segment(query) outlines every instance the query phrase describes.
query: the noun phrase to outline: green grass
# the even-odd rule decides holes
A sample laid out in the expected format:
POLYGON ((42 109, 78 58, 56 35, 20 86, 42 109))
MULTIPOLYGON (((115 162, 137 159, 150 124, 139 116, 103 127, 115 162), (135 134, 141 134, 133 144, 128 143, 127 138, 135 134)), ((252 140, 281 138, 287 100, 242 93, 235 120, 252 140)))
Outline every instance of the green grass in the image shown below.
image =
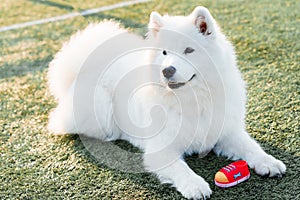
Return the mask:
MULTIPOLYGON (((97 162, 84 147, 78 136, 54 136, 49 134, 46 128, 49 112, 56 104, 47 89, 46 80, 47 67, 53 56, 72 33, 85 27, 89 22, 112 18, 119 20, 127 27, 134 29, 146 26, 150 12, 156 10, 162 13, 177 14, 188 14, 197 4, 208 7, 236 48, 240 68, 248 85, 247 128, 251 135, 261 143, 265 150, 286 163, 288 173, 282 178, 263 178, 251 171, 252 175, 249 181, 229 189, 220 189, 213 185, 214 174, 220 168, 230 162, 224 158, 210 154, 203 159, 193 156, 187 158, 188 164, 209 182, 214 193, 211 199, 300 199, 299 177, 300 161, 300 65, 300 47, 299 40, 300 30, 299 1, 295 0, 286 1, 274 0, 243 1, 229 0, 224 1, 194 0, 188 1, 175 0, 171 1, 156 1, 97 14, 0 33, 0 145, 0 199, 151 199, 181 199, 180 193, 166 185, 160 185, 156 178, 150 174, 130 174, 111 169, 97 162)), ((115 0, 103 1, 90 0, 83 3, 78 0, 49 0, 45 1, 27 0, 2 0, 0 6, 0 27, 22 22, 54 16, 89 8, 120 2, 115 0)), ((133 149, 130 145, 124 142, 117 143, 124 148, 133 149)))

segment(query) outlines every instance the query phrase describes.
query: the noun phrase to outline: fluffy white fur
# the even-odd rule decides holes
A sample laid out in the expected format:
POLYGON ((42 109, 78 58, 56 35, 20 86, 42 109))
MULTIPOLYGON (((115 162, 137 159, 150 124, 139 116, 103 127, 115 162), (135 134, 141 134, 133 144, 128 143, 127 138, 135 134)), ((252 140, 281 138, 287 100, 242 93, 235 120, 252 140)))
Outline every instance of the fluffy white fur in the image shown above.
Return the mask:
MULTIPOLYGON (((146 56, 161 63, 161 71, 168 66, 174 66, 177 70, 171 81, 186 83, 183 87, 172 89, 168 87, 168 80, 161 74, 161 83, 165 87, 147 87, 137 95, 136 99, 132 101, 133 111, 137 123, 144 125, 151 122, 151 117, 160 117, 154 111, 150 117, 149 110, 155 104, 163 105, 168 116, 168 120, 159 134, 149 138, 137 137, 123 133, 113 120, 113 115, 110 104, 114 104, 110 91, 110 85, 104 85, 98 89, 96 95, 99 101, 97 112, 101 124, 102 130, 100 130, 93 120, 88 120, 94 113, 82 113, 82 120, 77 120, 77 124, 74 124, 73 114, 73 84, 80 72, 80 68, 83 62, 94 49, 106 40, 117 34, 127 32, 114 22, 108 21, 87 27, 84 31, 78 33, 71 37, 70 41, 66 43, 50 64, 49 73, 49 88, 58 101, 58 106, 50 115, 49 129, 56 134, 77 133, 104 140, 124 139, 141 148, 145 152, 144 161, 146 169, 156 174, 162 182, 170 183, 187 198, 195 199, 208 198, 212 192, 207 182, 191 170, 184 160, 184 155, 194 153, 204 153, 214 149, 215 154, 227 156, 232 159, 244 159, 259 175, 279 176, 285 172, 286 168, 282 162, 267 154, 261 148, 248 134, 245 129, 244 119, 245 115, 246 93, 245 85, 237 66, 233 47, 221 32, 217 24, 207 9, 203 7, 197 7, 189 16, 162 16, 154 11, 150 17, 148 39, 163 45, 165 41, 172 39, 164 30, 168 30, 189 36, 196 42, 174 46, 168 46, 164 47, 181 53, 188 47, 192 47, 198 50, 196 46, 201 46, 203 51, 208 52, 209 58, 204 54, 196 70, 177 56, 170 54, 164 56, 153 53, 146 56), (200 115, 197 119, 193 118, 194 108, 198 108, 200 115), (194 123, 199 124, 196 133, 190 125, 194 123), (197 97, 198 101, 193 100, 192 95, 197 97), (193 75, 197 76, 190 80, 193 75), (184 113, 180 112, 183 107, 184 113), (179 97, 181 105, 178 104, 179 97), (185 131, 178 131, 180 128, 185 131)), ((182 55, 186 60, 193 59, 193 52, 188 55, 182 55)), ((90 71, 85 73, 94 74, 90 71)))

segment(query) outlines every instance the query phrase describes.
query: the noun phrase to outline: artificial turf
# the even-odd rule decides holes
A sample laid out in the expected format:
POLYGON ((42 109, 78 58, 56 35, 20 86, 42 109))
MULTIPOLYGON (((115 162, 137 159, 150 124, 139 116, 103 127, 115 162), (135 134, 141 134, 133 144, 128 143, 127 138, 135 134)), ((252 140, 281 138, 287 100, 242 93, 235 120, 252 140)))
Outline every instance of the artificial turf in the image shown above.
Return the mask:
MULTIPOLYGON (((233 0, 216 1, 202 0, 174 0, 172 1, 155 1, 109 11, 84 17, 78 17, 62 21, 44 24, 0 33, 0 186, 0 199, 182 199, 181 195, 173 188, 166 185, 161 185, 153 175, 146 173, 126 173, 99 163, 84 146, 78 136, 54 136, 49 134, 46 128, 49 113, 56 104, 53 97, 49 93, 46 82, 47 66, 64 41, 73 33, 91 23, 108 18, 119 20, 124 26, 134 30, 141 28, 145 30, 150 12, 154 10, 175 15, 190 13, 195 6, 200 5, 206 6, 219 23, 223 31, 235 45, 240 69, 248 86, 248 96, 246 125, 249 132, 263 147, 266 151, 287 164, 287 174, 281 178, 266 178, 258 176, 251 169, 251 177, 248 181, 230 189, 220 189, 213 185, 214 174, 222 167, 231 162, 222 157, 217 157, 212 153, 201 159, 196 155, 185 159, 195 172, 206 179, 214 192, 211 199, 300 199, 300 158, 300 78, 300 46, 299 42, 300 28, 299 1, 295 0, 286 1, 276 0, 239 1, 233 0)), ((85 1, 73 0, 47 0, 43 1, 31 0, 2 0, 0 4, 0 27, 63 14, 120 2, 116 0, 103 1, 89 0, 85 1)), ((125 149, 135 151, 131 145, 119 140, 116 144, 125 149)))

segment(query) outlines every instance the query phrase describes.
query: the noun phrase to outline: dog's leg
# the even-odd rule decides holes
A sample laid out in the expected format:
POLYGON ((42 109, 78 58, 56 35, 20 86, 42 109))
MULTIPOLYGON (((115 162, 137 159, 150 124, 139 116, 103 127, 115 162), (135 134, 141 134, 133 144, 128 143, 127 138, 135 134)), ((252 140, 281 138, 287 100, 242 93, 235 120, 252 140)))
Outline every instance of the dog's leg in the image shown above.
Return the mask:
POLYGON ((283 162, 274 158, 274 157, 264 152, 264 151, 256 141, 250 137, 246 131, 242 131, 240 132, 236 132, 222 136, 221 138, 213 150, 219 155, 223 155, 235 159, 243 159, 247 161, 250 167, 254 169, 256 173, 263 176, 268 175, 269 177, 280 176, 285 173, 286 167, 283 162))
POLYGON ((161 181, 163 183, 171 183, 178 191, 182 193, 183 196, 189 199, 205 199, 209 197, 212 192, 208 184, 205 180, 190 169, 183 159, 174 157, 174 160, 170 159, 170 154, 160 152, 159 155, 149 155, 145 154, 144 158, 144 162, 148 170, 155 173, 161 181))

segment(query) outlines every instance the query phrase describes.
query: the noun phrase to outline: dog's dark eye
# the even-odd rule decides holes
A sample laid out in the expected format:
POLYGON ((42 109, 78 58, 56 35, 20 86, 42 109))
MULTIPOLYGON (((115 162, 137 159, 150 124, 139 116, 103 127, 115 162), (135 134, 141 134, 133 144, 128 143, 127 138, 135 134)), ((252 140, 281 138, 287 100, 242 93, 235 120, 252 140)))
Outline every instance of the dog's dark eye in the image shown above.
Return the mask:
POLYGON ((165 50, 161 53, 163 53, 163 55, 167 55, 167 51, 165 50))
POLYGON ((188 47, 184 50, 184 54, 188 54, 194 52, 196 50, 192 49, 194 48, 188 47))

